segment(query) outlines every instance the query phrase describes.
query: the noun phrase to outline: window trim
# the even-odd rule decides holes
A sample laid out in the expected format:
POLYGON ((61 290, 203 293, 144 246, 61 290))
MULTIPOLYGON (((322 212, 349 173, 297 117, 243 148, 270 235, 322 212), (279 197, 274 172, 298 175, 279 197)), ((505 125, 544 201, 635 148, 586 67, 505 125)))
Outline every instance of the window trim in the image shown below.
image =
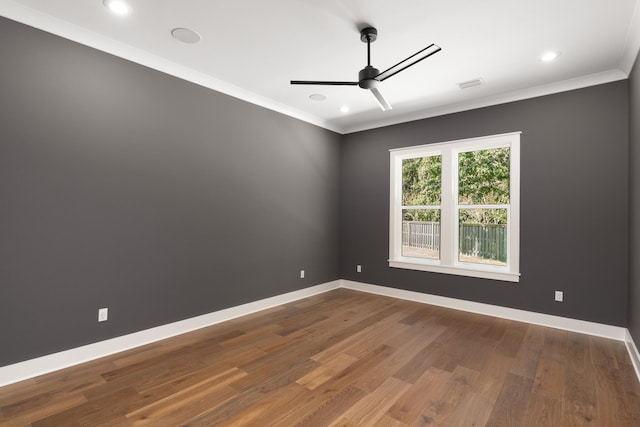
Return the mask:
MULTIPOLYGON (((502 134, 456 140, 389 150, 390 156, 389 267, 433 272, 514 282, 518 282, 520 277, 519 265, 520 239, 520 131, 502 134), (458 209, 467 205, 458 205, 458 175, 457 154, 462 152, 496 148, 510 147, 510 202, 507 209, 507 236, 508 253, 506 266, 499 266, 460 262, 457 255, 458 247, 458 209), (410 158, 442 155, 442 182, 440 212, 441 228, 440 260, 405 257, 401 255, 402 223, 402 160, 410 158)), ((501 208, 505 205, 491 205, 501 208)))

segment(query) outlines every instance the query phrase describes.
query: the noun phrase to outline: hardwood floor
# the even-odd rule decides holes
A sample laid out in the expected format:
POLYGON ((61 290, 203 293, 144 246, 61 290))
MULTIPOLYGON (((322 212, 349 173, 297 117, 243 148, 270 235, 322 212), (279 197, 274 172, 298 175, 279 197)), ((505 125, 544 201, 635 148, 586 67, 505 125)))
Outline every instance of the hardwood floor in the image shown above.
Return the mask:
POLYGON ((0 389, 0 426, 241 426, 421 426, 640 426, 640 387, 623 343, 605 339, 341 289, 15 384, 0 389))

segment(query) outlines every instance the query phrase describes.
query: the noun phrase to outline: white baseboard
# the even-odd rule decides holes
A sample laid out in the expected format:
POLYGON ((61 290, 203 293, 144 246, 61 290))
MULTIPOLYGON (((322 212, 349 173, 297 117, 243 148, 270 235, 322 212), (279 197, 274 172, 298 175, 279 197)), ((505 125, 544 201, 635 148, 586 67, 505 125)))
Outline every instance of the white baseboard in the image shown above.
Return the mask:
POLYGON ((629 355, 635 370, 637 376, 640 382, 640 354, 630 333, 627 328, 626 331, 625 344, 629 355))
POLYGON ((439 306, 496 317, 544 326, 618 340, 625 341, 626 335, 626 328, 551 315, 493 305, 428 294, 345 280, 341 280, 341 287, 379 295, 439 306))
POLYGON ((637 374, 640 380, 640 355, 627 329, 620 327, 486 304, 422 293, 345 280, 337 280, 331 282, 253 302, 138 332, 6 366, 0 368, 0 387, 68 367, 137 347, 270 308, 340 288, 350 289, 385 296, 439 306, 496 317, 624 341, 637 374))
POLYGON ((6 366, 0 368, 0 387, 68 367, 168 338, 239 317, 266 309, 298 300, 339 288, 341 281, 334 281, 323 284, 241 305, 149 329, 103 341, 36 358, 6 366))

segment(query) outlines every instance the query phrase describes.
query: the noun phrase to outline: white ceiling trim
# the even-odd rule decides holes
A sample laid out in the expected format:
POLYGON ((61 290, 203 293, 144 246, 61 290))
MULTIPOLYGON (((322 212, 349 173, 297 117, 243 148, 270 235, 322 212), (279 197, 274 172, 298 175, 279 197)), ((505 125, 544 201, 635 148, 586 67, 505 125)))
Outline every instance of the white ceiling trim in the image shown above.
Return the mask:
POLYGON ((330 130, 339 133, 341 130, 330 124, 325 120, 289 107, 236 86, 137 48, 101 35, 52 16, 15 3, 9 0, 0 0, 0 15, 53 34, 142 65, 251 103, 330 130))
POLYGON ((635 8, 620 68, 572 79, 447 105, 419 111, 398 117, 391 117, 373 124, 367 123, 342 126, 308 113, 290 107, 203 73, 118 41, 17 3, 11 0, 0 0, 0 15, 76 42, 214 90, 248 102, 286 115, 341 134, 349 133, 417 120, 541 96, 610 82, 628 78, 640 48, 640 2, 635 8))
POLYGON ((628 76, 631 72, 636 59, 640 51, 640 2, 637 2, 632 17, 627 40, 620 67, 628 76))
POLYGON ((499 94, 434 108, 402 116, 377 123, 373 127, 369 124, 352 126, 344 129, 344 134, 376 128, 433 117, 491 106, 563 92, 625 79, 629 76, 621 70, 617 69, 562 81, 515 91, 499 94))

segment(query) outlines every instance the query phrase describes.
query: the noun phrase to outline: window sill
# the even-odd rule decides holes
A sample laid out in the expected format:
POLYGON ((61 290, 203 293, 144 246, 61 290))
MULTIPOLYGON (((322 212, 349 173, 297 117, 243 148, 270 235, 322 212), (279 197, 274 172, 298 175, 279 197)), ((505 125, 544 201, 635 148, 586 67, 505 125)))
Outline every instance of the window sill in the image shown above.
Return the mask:
POLYGON ((389 260, 389 267, 415 270, 433 272, 463 276, 489 279, 513 282, 519 282, 520 274, 511 272, 501 271, 482 270, 457 266, 444 266, 403 261, 389 260))

